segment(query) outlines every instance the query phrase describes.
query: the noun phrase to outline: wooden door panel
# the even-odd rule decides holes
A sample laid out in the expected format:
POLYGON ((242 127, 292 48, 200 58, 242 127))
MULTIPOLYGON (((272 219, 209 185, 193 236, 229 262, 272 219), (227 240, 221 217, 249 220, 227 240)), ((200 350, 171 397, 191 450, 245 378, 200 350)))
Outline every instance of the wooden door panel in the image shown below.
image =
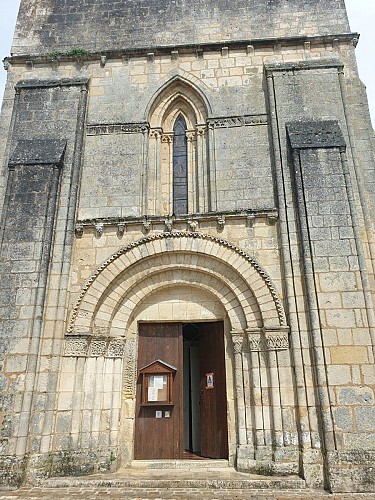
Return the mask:
POLYGON ((141 381, 139 376, 137 383, 135 435, 134 455, 136 459, 173 459, 180 458, 182 431, 181 433, 182 405, 182 325, 178 323, 148 323, 139 325, 138 356, 138 371, 145 366, 159 359, 177 368, 173 381, 173 390, 172 395, 173 407, 169 406, 157 405, 151 407, 147 406, 141 406, 141 381), (163 411, 163 418, 156 418, 156 411, 163 411), (170 418, 164 418, 164 411, 170 411, 170 418))
POLYGON ((210 458, 228 458, 227 412, 226 387, 224 345, 223 322, 216 322, 214 323, 202 323, 200 331, 201 375, 201 455, 210 458), (214 387, 210 389, 206 389, 206 374, 214 373, 214 387))

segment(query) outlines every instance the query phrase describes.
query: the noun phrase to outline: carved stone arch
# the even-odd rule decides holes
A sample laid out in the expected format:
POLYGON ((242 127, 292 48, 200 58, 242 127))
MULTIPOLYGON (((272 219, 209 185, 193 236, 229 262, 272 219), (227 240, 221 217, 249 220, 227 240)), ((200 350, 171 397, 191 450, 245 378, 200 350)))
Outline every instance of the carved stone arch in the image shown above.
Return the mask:
MULTIPOLYGON (((142 277, 137 274, 138 281, 128 289, 126 294, 113 310, 113 314, 109 317, 105 314, 101 317, 102 308, 98 309, 96 317, 100 320, 93 325, 93 332, 99 325, 99 330, 115 336, 121 335, 126 328, 131 324, 134 318, 134 312, 149 295, 169 287, 184 285, 188 287, 204 290, 219 302, 229 319, 233 329, 246 328, 250 320, 254 326, 260 326, 261 316, 255 300, 252 301, 252 311, 248 303, 242 304, 235 292, 231 287, 217 276, 213 275, 209 276, 205 270, 188 266, 183 268, 175 266, 171 267, 163 266, 159 273, 144 273, 142 277)), ((109 295, 108 302, 113 301, 113 296, 109 295)), ((113 290, 115 296, 118 290, 113 290)), ((108 310, 105 304, 103 309, 108 310)))
POLYGON ((208 138, 207 133, 207 119, 209 111, 209 104, 205 96, 194 84, 179 76, 175 76, 166 84, 162 86, 154 97, 148 111, 149 130, 147 178, 145 209, 146 214, 170 215, 174 213, 192 213, 203 212, 211 210, 210 202, 211 198, 208 190, 210 185, 207 149, 208 138), (186 124, 186 145, 185 158, 183 166, 183 200, 178 201, 176 197, 181 180, 176 173, 181 170, 181 159, 178 155, 174 155, 174 149, 176 145, 174 127, 178 115, 182 115, 186 124))
MULTIPOLYGON (((78 333, 93 334, 93 326, 97 317, 109 326, 114 319, 113 312, 119 303, 124 304, 128 298, 130 308, 135 305, 128 294, 133 294, 136 286, 135 301, 142 300, 144 286, 146 277, 140 282, 140 276, 149 274, 156 284, 164 281, 152 271, 152 265, 166 276, 178 269, 180 273, 176 281, 185 279, 184 273, 192 270, 190 264, 195 261, 195 272, 201 276, 193 282, 215 291, 216 297, 220 296, 219 287, 226 287, 233 295, 232 306, 225 306, 230 317, 232 309, 239 319, 243 313, 248 327, 254 326, 270 328, 278 328, 286 325, 285 315, 282 303, 269 276, 256 260, 240 249, 226 240, 200 233, 173 232, 148 236, 126 246, 114 254, 97 269, 85 284, 73 310, 68 333, 78 333), (163 266, 164 256, 174 257, 178 265, 163 266), (248 324, 256 318, 257 307, 260 315, 260 324, 248 324)), ((169 275, 169 283, 174 281, 169 275)), ((224 306, 226 300, 220 299, 224 306)))
POLYGON ((211 105, 207 97, 207 92, 203 92, 200 86, 201 82, 188 73, 184 76, 179 74, 172 77, 159 88, 151 98, 146 109, 146 118, 149 122, 151 127, 156 127, 160 126, 165 111, 174 99, 181 96, 189 103, 196 113, 198 123, 204 124, 208 115, 212 115, 211 105))

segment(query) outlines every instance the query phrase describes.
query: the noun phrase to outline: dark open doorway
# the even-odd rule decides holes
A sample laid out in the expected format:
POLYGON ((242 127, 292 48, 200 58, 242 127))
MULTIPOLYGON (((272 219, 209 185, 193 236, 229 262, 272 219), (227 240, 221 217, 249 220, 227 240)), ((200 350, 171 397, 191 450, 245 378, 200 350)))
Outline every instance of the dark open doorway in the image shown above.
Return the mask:
MULTIPOLYGON (((138 376, 135 435, 135 459, 162 459, 203 457, 208 458, 228 458, 227 411, 223 322, 219 322, 183 323, 148 323, 139 325, 138 362, 138 371, 158 361, 165 366, 173 366, 174 377, 171 381, 170 393, 171 401, 165 402, 158 398, 158 387, 150 387, 146 395, 150 395, 150 400, 146 401, 142 378, 138 376)), ((155 380, 162 376, 155 374, 155 380)), ((160 395, 165 390, 160 387, 160 395)))

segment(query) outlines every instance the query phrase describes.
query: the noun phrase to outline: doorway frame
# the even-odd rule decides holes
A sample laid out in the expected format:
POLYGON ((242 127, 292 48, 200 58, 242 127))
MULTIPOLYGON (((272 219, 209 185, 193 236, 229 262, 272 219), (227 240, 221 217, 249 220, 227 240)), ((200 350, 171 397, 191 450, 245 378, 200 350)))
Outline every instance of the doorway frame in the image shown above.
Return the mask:
MULTIPOLYGON (((183 381, 184 373, 184 355, 183 350, 184 334, 183 330, 186 325, 198 324, 201 327, 210 323, 218 325, 220 332, 209 331, 204 333, 211 335, 221 335, 220 346, 220 357, 222 357, 220 372, 224 371, 219 378, 225 382, 224 392, 218 395, 218 399, 225 399, 226 407, 224 420, 217 420, 217 422, 225 422, 225 425, 219 426, 225 433, 225 439, 219 447, 222 451, 226 449, 226 457, 220 457, 220 459, 229 460, 229 418, 227 376, 227 364, 225 330, 225 321, 221 319, 217 320, 205 321, 141 321, 137 322, 138 340, 140 337, 140 325, 142 324, 159 326, 176 325, 176 331, 177 335, 171 331, 171 342, 175 350, 175 354, 178 358, 174 362, 180 372, 177 389, 180 393, 176 396, 179 406, 178 414, 174 417, 173 424, 178 426, 178 432, 173 431, 174 440, 178 437, 179 446, 176 452, 171 452, 172 457, 167 460, 188 460, 189 458, 184 447, 184 434, 185 430, 184 421, 184 385, 183 381), (172 340, 178 337, 178 341, 172 340)), ((137 386, 135 391, 133 455, 133 461, 144 460, 157 461, 161 459, 149 457, 135 458, 137 448, 137 455, 143 455, 143 451, 141 452, 143 440, 136 441, 139 429, 144 428, 145 423, 138 419, 138 414, 144 413, 144 419, 149 411, 142 407, 141 394, 142 388, 139 381, 139 373, 146 361, 152 364, 155 361, 152 356, 148 359, 148 355, 139 357, 139 341, 137 346, 136 367, 136 382, 137 386)), ((155 351, 156 340, 150 344, 151 352, 155 351)), ((155 422, 155 429, 159 423, 160 430, 165 429, 165 425, 160 426, 160 421, 155 422)), ((210 452, 215 454, 218 450, 218 443, 213 445, 215 451, 210 452)), ((202 373, 200 368, 199 378, 201 390, 202 384, 201 378, 202 373)), ((161 345, 166 343, 166 338, 163 334, 160 338, 165 340, 161 345)), ((210 457, 202 457, 202 459, 210 460, 210 457)), ((203 335, 204 329, 199 333, 203 335)), ((207 398, 207 393, 202 396, 207 398)), ((156 356, 162 358, 162 354, 156 356)), ((172 363, 172 358, 168 360, 172 363)), ((211 402, 211 412, 213 407, 211 402)))

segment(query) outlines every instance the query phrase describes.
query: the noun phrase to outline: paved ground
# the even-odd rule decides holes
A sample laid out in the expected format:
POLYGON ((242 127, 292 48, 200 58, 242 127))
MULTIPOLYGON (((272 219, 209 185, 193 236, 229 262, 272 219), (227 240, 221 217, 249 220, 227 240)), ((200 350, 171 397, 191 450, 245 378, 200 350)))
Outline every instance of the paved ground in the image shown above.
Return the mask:
POLYGON ((185 500, 199 498, 203 500, 219 500, 223 499, 230 500, 330 500, 375 500, 375 494, 352 494, 332 495, 311 491, 275 492, 271 493, 266 491, 222 490, 183 489, 164 491, 153 489, 96 488, 84 488, 23 488, 19 490, 10 492, 0 492, 0 500, 29 500, 40 499, 57 500, 61 499, 68 500, 100 500, 104 499, 117 500, 123 499, 144 500, 185 500))

